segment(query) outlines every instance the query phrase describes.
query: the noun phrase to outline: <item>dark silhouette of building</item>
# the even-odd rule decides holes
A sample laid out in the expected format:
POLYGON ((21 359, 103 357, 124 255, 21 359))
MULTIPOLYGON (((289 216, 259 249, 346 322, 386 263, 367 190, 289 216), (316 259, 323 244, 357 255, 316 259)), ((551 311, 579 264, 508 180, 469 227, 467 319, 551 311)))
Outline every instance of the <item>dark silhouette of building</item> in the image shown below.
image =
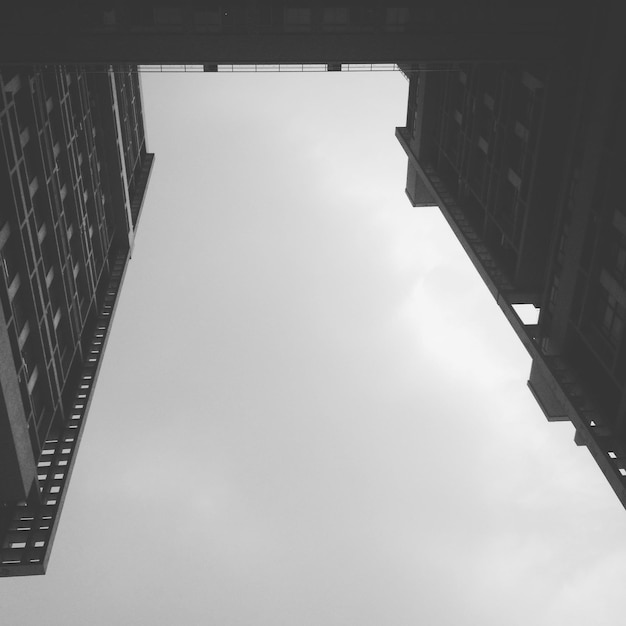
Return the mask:
POLYGON ((423 0, 419 2, 370 0, 336 2, 244 0, 172 3, 143 0, 116 2, 33 3, 28 0, 4 11, 0 26, 2 160, 0 164, 0 254, 3 262, 0 381, 0 575, 44 572, 141 207, 152 159, 145 146, 138 78, 129 64, 200 64, 208 73, 228 64, 324 64, 329 71, 341 71, 345 63, 397 63, 411 80, 407 124, 396 133, 409 158, 407 193, 414 205, 437 204, 533 359, 529 385, 549 420, 570 419, 576 427, 576 442, 587 446, 622 502, 626 506, 626 338, 626 213, 618 196, 624 164, 624 53, 619 2, 566 3, 561 0, 423 0), (518 304, 540 308, 538 323, 523 323, 518 304))
POLYGON ((442 62, 514 61, 551 58, 564 39, 583 24, 590 11, 575 3, 558 0, 346 0, 190 0, 175 2, 144 0, 37 3, 37 12, 32 11, 32 1, 26 0, 4 11, 0 27, 0 60, 27 63, 147 63, 206 64, 208 68, 217 64, 304 63, 397 63, 421 61, 442 62))
POLYGON ((146 149, 138 73, 130 69, 93 73, 52 66, 44 70, 30 71, 5 68, 0 73, 0 128, 3 142, 0 152, 0 298, 0 478, 0 575, 38 574, 45 571, 124 274, 127 265, 153 159, 146 149))
POLYGON ((587 446, 624 506, 626 502, 626 232, 626 208, 619 198, 625 164, 626 126, 624 122, 626 58, 619 10, 599 12, 580 45, 548 63, 506 64, 458 64, 446 72, 429 71, 428 64, 411 66, 407 125, 395 132, 409 159, 406 193, 414 206, 437 204, 460 242, 532 358, 529 387, 549 421, 571 420, 576 429, 575 443, 587 446), (538 321, 526 324, 519 305, 532 305, 540 311, 538 321))

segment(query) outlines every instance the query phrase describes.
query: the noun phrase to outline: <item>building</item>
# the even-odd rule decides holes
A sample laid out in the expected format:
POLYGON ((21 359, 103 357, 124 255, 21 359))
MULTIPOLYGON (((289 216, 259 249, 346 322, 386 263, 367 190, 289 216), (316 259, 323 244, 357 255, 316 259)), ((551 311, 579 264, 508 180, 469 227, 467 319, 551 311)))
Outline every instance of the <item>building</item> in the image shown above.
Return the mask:
POLYGON ((0 127, 2 139, 0 154, 0 296, 2 300, 0 319, 0 576, 44 574, 50 553, 124 275, 127 266, 154 157, 147 152, 138 75, 131 67, 90 72, 57 66, 29 70, 4 67, 0 73, 0 127))
POLYGON ((431 71, 427 63, 403 69, 411 76, 407 124, 395 132, 409 159, 406 193, 414 206, 437 204, 533 360, 528 385, 549 421, 570 420, 576 428, 575 442, 588 448, 624 506, 626 502, 626 232, 626 210, 619 198, 625 162, 626 128, 621 111, 626 104, 622 77, 626 69, 626 55, 617 13, 605 12, 578 47, 546 63, 502 64, 459 64, 445 72, 431 71), (538 320, 526 321, 520 304, 537 308, 538 320))
POLYGON ((29 0, 4 10, 0 28, 0 58, 3 62, 30 63, 124 63, 147 64, 204 64, 210 71, 220 64, 308 64, 446 62, 519 61, 551 58, 565 40, 586 26, 591 10, 582 3, 573 3, 562 0, 418 0, 190 0, 171 2, 160 0, 93 1, 88 3, 37 3, 35 12, 29 0))
POLYGON ((528 384, 549 420, 572 420, 577 442, 588 447, 620 499, 626 506, 626 212, 619 208, 620 175, 624 170, 624 44, 617 1, 573 6, 560 0, 491 2, 480 0, 423 0, 419 1, 346 0, 340 4, 301 0, 244 0, 167 3, 146 0, 31 6, 27 0, 6 10, 0 23, 1 86, 0 119, 3 147, 0 164, 1 351, 0 370, 0 575, 44 573, 138 220, 153 158, 146 150, 138 76, 132 64, 200 64, 208 73, 228 64, 323 64, 335 72, 345 64, 398 63, 411 80, 407 124, 396 133, 409 158, 407 193, 413 205, 437 204, 534 361, 528 384), (531 305, 541 310, 537 323, 525 323, 517 305, 531 305))

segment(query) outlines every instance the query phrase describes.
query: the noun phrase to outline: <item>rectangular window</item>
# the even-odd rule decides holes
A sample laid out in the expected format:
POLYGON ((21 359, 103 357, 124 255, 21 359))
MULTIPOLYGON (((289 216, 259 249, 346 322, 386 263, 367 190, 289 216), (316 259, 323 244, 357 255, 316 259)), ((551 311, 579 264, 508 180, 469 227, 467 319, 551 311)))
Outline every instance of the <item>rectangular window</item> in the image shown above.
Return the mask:
POLYGON ((404 31, 409 23, 410 13, 408 8, 388 8, 386 14, 386 31, 397 32, 404 31))
POLYGON ((600 275, 600 283, 597 289, 595 301, 595 308, 590 314, 596 327, 609 345, 615 350, 620 346, 622 340, 624 325, 626 319, 625 292, 610 273, 604 268, 600 275))
POLYGON ((21 242, 19 239, 19 233, 8 238, 2 250, 1 256, 3 269, 6 278, 7 284, 11 284, 13 280, 20 270, 23 251, 21 248, 21 242))
POLYGON ((286 32, 304 32, 310 30, 311 22, 311 8, 284 8, 284 27, 286 32))
POLYGON ((58 326, 61 319, 61 308, 59 307, 56 311, 54 315, 53 322, 54 327, 56 330, 58 326))
POLYGON ((32 394, 34 388, 38 378, 38 366, 35 365, 35 366, 32 371, 28 380, 27 389, 28 387, 29 394, 32 394))
POLYGON ((323 26, 325 31, 338 31, 345 30, 349 20, 348 9, 344 7, 330 7, 324 8, 323 15, 323 26))
POLYGON ((17 332, 20 333, 28 320, 29 311, 29 307, 26 299, 27 297, 23 290, 19 290, 16 294, 12 302, 13 315, 17 332))
POLYGON ((611 227, 606 250, 605 265, 608 270, 622 287, 626 287, 626 235, 618 230, 614 227, 611 227))
POLYGON ((610 342, 613 347, 617 347, 623 334, 624 320, 626 316, 626 311, 624 307, 618 303, 616 299, 613 295, 606 293, 605 299, 599 303, 600 307, 600 329, 605 337, 610 342))
POLYGON ((103 26, 115 26, 117 22, 116 17, 116 13, 114 8, 107 9, 103 10, 102 15, 102 22, 103 26))

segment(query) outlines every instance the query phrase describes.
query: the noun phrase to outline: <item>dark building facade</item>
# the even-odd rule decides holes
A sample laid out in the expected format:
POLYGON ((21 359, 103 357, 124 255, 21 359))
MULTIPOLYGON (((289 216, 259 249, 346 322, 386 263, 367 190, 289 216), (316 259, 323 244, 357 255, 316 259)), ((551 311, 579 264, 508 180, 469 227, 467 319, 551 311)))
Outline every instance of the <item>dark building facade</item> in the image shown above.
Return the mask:
POLYGON ((0 576, 44 573, 48 559, 131 249, 153 160, 146 147, 138 73, 130 67, 89 72, 52 65, 44 69, 30 70, 5 67, 0 73, 0 126, 2 142, 0 153, 0 297, 2 301, 0 315, 0 576))
POLYGON ((411 66, 407 124, 395 132, 409 159, 406 193, 414 206, 437 204, 532 358, 529 387, 549 421, 570 420, 576 428, 575 442, 588 448, 624 506, 626 502, 626 232, 626 210, 618 197, 625 164, 626 127, 622 112, 626 102, 623 78, 626 74, 626 58, 618 11, 600 13, 577 49, 546 63, 506 64, 459 64, 445 72, 430 71, 427 64, 411 66), (539 311, 538 322, 525 323, 519 305, 534 305, 539 311))
POLYGON ((143 0, 37 3, 37 11, 32 10, 32 0, 26 0, 4 11, 0 27, 0 60, 27 63, 115 63, 216 64, 335 63, 399 63, 420 61, 443 62, 516 61, 551 57, 566 37, 584 26, 590 9, 562 0, 422 0, 410 2, 406 0, 183 0, 178 2, 143 0))

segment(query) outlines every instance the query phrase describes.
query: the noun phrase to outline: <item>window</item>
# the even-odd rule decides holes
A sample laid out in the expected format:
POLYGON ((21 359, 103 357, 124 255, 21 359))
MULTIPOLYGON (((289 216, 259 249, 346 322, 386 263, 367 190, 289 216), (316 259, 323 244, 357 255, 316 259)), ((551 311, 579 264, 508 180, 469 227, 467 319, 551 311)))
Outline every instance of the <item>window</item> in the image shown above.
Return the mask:
POLYGON ((622 339, 624 323, 626 319, 626 292, 607 269, 602 269, 597 287, 595 302, 595 308, 592 312, 592 319, 600 333, 612 348, 616 349, 620 344, 622 339))
POLYGON ((613 227, 611 229, 606 252, 606 266, 619 284, 626 287, 626 235, 622 233, 613 227))
POLYGON ((472 150, 468 166, 468 175, 467 179, 470 186, 479 198, 483 196, 483 190, 488 172, 488 165, 485 152, 478 147, 472 150))
POLYGON ((310 30, 311 20, 311 10, 308 8, 285 8, 285 31, 290 32, 301 32, 310 30))
POLYGON ((116 13, 114 8, 113 8, 103 10, 102 15, 102 22, 103 26, 115 26, 117 22, 116 17, 116 13))
POLYGON ((515 179, 519 180, 519 174, 524 170, 525 147, 524 143, 517 133, 509 133, 506 143, 506 152, 507 162, 510 168, 508 178, 514 184, 519 188, 521 185, 521 181, 517 182, 515 179), (515 178, 510 178, 513 173, 515 178))
POLYGON ((20 262, 23 255, 19 240, 19 234, 11 236, 7 239, 0 255, 2 262, 2 267, 5 274, 7 284, 10 285, 19 271, 21 263, 20 262))
POLYGON ((531 73, 524 71, 522 74, 521 82, 526 88, 534 92, 542 91, 544 85, 542 81, 531 73))
POLYGON ((28 379, 27 387, 30 395, 31 393, 32 395, 34 387, 37 381, 39 372, 38 367, 39 366, 35 365, 28 379))
POLYGON ((496 206, 496 211, 497 221, 501 228, 514 237, 517 235, 517 228, 520 216, 519 195, 518 189, 510 178, 502 182, 498 202, 496 206))
POLYGON ((409 21, 410 16, 408 8, 388 8, 386 15, 386 30, 396 32, 405 30, 409 21))
POLYGON ((556 304, 559 290, 560 278, 559 274, 555 274, 552 283, 550 291, 549 302, 548 306, 550 310, 553 310, 556 304))
POLYGON ((61 318, 62 312, 61 314, 61 309, 60 307, 56 309, 53 320, 53 324, 55 329, 56 330, 59 325, 61 318))
POLYGON ((283 18, 283 12, 269 5, 264 4, 258 7, 257 22, 258 26, 263 29, 271 28, 273 26, 280 25, 283 18))
POLYGON ((615 349, 619 344, 623 335, 624 321, 626 318, 626 308, 618 302, 615 296, 603 290, 598 303, 598 313, 599 328, 603 335, 615 349))
POLYGON ((344 7, 332 7, 328 8, 324 8, 323 17, 324 30, 329 31, 335 31, 344 30, 348 23, 348 9, 344 7))

